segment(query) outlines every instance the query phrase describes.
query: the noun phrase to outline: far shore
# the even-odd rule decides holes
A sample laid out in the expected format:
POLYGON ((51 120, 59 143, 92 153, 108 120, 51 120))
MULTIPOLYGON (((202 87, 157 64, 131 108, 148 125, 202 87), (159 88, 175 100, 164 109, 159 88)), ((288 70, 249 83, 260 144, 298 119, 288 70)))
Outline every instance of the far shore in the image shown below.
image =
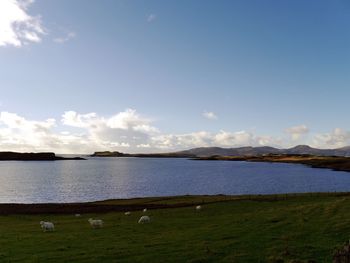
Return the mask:
POLYGON ((186 151, 167 153, 132 154, 125 153, 114 151, 115 152, 106 151, 93 153, 90 157, 100 157, 104 158, 119 157, 158 158, 187 158, 191 160, 208 161, 236 161, 259 162, 269 162, 290 163, 301 164, 316 168, 325 168, 340 171, 350 172, 350 160, 349 153, 344 150, 345 148, 340 149, 328 150, 317 149, 301 145, 288 149, 278 149, 270 147, 258 147, 224 148, 213 147, 205 148, 197 148, 186 151))
POLYGON ((341 171, 350 172, 350 157, 328 156, 301 155, 287 155, 269 154, 271 155, 253 156, 245 156, 241 157, 231 156, 220 156, 200 157, 192 158, 192 160, 197 160, 201 161, 205 160, 220 161, 235 161, 258 162, 284 163, 302 164, 309 166, 313 168, 322 168, 331 169, 337 171, 341 171))

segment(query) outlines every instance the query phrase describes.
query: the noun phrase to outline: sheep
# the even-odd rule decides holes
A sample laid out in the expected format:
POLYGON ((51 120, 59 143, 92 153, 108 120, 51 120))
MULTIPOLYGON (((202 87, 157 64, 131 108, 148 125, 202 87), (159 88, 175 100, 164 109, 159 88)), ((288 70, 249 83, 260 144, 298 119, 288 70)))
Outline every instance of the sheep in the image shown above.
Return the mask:
POLYGON ((40 225, 44 232, 49 231, 54 231, 54 224, 51 222, 40 221, 40 225))
POLYGON ((131 215, 131 212, 129 211, 127 212, 123 213, 127 216, 131 215))
POLYGON ((143 211, 143 213, 146 213, 147 212, 147 208, 144 208, 143 211))
POLYGON ((148 216, 141 216, 141 217, 138 222, 139 224, 150 223, 150 217, 148 216))
POLYGON ((102 228, 104 223, 102 220, 98 219, 94 219, 90 218, 88 221, 90 224, 92 228, 102 228))
POLYGON ((75 214, 75 217, 81 217, 81 214, 75 214))
POLYGON ((199 205, 198 205, 194 208, 198 211, 199 211, 203 208, 199 205))

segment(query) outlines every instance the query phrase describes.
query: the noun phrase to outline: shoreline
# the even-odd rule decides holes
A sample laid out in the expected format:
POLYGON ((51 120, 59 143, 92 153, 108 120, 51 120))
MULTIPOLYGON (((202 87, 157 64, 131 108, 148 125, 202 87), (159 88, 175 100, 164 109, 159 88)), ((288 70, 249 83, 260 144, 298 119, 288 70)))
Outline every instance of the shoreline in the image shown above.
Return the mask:
POLYGON ((79 213, 83 214, 90 213, 104 213, 115 212, 140 211, 146 208, 150 210, 155 209, 166 209, 190 207, 198 205, 210 204, 222 202, 236 201, 271 202, 295 199, 296 200, 303 198, 336 197, 343 197, 350 196, 350 192, 310 192, 308 193, 267 194, 255 195, 183 195, 177 196, 151 197, 124 199, 111 199, 100 201, 72 203, 39 203, 35 204, 7 203, 0 203, 0 215, 4 215, 25 214, 29 215, 48 214, 72 214, 79 213))
POLYGON ((264 155, 262 156, 247 156, 243 157, 231 156, 217 156, 203 157, 191 158, 191 160, 198 161, 234 161, 257 162, 280 163, 302 164, 308 166, 312 168, 329 169, 336 171, 350 172, 350 157, 326 156, 302 155, 264 155))

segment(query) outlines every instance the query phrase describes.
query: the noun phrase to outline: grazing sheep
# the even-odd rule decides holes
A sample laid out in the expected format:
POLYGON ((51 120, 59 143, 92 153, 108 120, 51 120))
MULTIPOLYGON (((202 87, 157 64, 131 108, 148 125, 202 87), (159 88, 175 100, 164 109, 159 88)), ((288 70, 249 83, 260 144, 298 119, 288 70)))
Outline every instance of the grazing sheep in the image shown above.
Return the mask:
POLYGON ((150 223, 150 217, 148 216, 141 216, 141 217, 138 222, 138 223, 142 224, 146 223, 150 223))
POLYGON ((147 212, 147 208, 145 208, 144 210, 143 208, 143 213, 146 213, 147 212))
POLYGON ((199 211, 203 208, 199 205, 197 205, 195 209, 198 211, 199 211))
POLYGON ((131 212, 128 211, 128 212, 123 213, 127 216, 131 215, 131 212))
POLYGON ((94 219, 90 218, 88 221, 90 224, 92 228, 102 228, 104 223, 102 220, 98 219, 94 219))
POLYGON ((40 225, 44 232, 49 231, 54 231, 54 224, 51 222, 40 221, 40 225))
POLYGON ((75 217, 81 217, 81 214, 75 214, 75 217))

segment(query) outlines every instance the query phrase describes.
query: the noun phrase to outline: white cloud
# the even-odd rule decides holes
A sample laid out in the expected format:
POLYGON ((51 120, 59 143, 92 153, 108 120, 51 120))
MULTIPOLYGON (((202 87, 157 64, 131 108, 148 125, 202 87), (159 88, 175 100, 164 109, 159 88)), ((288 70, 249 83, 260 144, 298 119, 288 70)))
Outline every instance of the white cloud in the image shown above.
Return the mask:
POLYGON ((62 44, 66 42, 75 38, 76 37, 76 33, 74 32, 69 32, 64 36, 58 37, 53 39, 53 41, 57 43, 62 44))
POLYGON ((69 126, 82 128, 86 128, 95 124, 99 119, 96 113, 80 114, 74 111, 67 111, 62 115, 62 119, 61 120, 63 124, 69 126))
POLYGON ((41 42, 41 38, 45 33, 45 31, 41 24, 41 20, 40 16, 32 16, 27 13, 29 6, 35 1, 31 0, 24 1, 22 0, 0 0, 0 46, 6 46, 10 45, 14 46, 19 47, 25 44, 32 42, 36 43, 41 42))
POLYGON ((161 134, 157 136, 152 136, 152 144, 153 148, 159 149, 170 150, 179 150, 187 148, 216 146, 221 147, 229 147, 252 146, 263 146, 267 145, 276 146, 281 146, 281 140, 277 138, 274 138, 266 136, 258 136, 246 131, 231 132, 221 131, 217 133, 211 133, 203 131, 184 134, 161 134))
POLYGON ((126 109, 126 110, 118 113, 108 118, 98 116, 98 114, 94 113, 80 114, 73 111, 68 111, 63 114, 61 121, 63 125, 84 129, 85 135, 95 148, 103 150, 104 149, 112 149, 122 147, 138 148, 138 145, 146 145, 150 139, 151 135, 158 134, 158 129, 151 125, 151 120, 141 116, 134 109, 126 109))
POLYGON ((138 147, 136 148, 149 148, 152 146, 149 144, 140 144, 136 146, 138 147))
POLYGON ((7 126, 8 128, 13 129, 48 129, 52 128, 55 124, 55 120, 53 119, 47 119, 47 120, 43 122, 33 121, 29 121, 22 117, 16 114, 7 112, 1 112, 0 115, 0 123, 1 123, 7 126))
POLYGON ((232 146, 253 145, 257 144, 256 138, 255 138, 253 134, 250 133, 245 131, 241 131, 232 133, 230 132, 221 131, 215 135, 214 138, 214 143, 220 146, 232 146))
POLYGON ((149 23, 153 21, 157 18, 155 14, 149 14, 147 17, 147 22, 149 22, 149 23))
POLYGON ((24 149, 28 150, 36 148, 44 150, 47 150, 50 145, 52 146, 57 143, 57 139, 55 135, 50 132, 56 125, 55 120, 50 118, 44 121, 34 121, 28 120, 16 114, 7 112, 0 112, 0 133, 1 141, 0 145, 2 149, 7 146, 11 146, 15 149, 24 149))
POLYGON ((214 120, 218 119, 217 115, 213 112, 204 111, 202 115, 206 118, 210 120, 214 120))
POLYGON ((334 130, 329 133, 317 134, 313 137, 312 144, 312 146, 322 148, 338 148, 350 145, 350 132, 340 128, 335 128, 334 130))
POLYGON ((108 127, 116 129, 124 129, 122 130, 131 129, 136 131, 147 132, 155 132, 158 130, 150 125, 151 121, 147 119, 140 116, 139 115, 136 111, 136 110, 131 109, 127 109, 123 112, 121 112, 113 116, 109 119, 108 119, 106 123, 108 127))
POLYGON ((286 129, 285 132, 289 134, 294 142, 298 140, 302 138, 301 137, 309 132, 309 130, 307 126, 305 125, 300 125, 298 126, 294 126, 286 129))

